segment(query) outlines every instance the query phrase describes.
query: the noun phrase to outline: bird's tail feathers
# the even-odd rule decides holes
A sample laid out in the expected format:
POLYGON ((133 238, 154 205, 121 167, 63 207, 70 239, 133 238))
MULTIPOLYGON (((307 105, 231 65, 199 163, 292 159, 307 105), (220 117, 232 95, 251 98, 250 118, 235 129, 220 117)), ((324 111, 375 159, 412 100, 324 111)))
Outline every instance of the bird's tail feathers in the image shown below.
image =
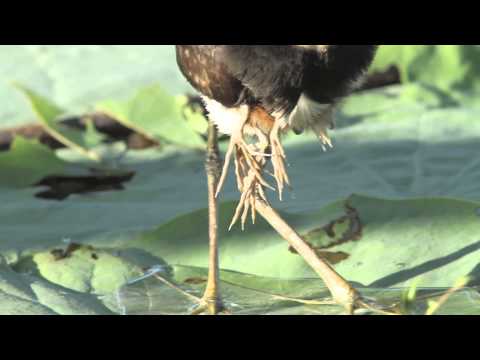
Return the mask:
POLYGON ((321 142, 324 149, 328 147, 332 147, 332 143, 327 130, 333 129, 335 124, 333 116, 334 108, 334 104, 324 104, 314 101, 304 94, 303 93, 289 118, 289 124, 295 133, 300 134, 305 130, 311 129, 317 136, 321 142))

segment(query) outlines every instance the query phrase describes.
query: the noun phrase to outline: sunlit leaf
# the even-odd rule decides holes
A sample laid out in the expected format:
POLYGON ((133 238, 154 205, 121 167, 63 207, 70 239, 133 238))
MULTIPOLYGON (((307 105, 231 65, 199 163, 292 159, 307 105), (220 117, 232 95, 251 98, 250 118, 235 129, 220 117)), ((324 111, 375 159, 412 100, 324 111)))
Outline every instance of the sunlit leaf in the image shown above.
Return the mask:
POLYGON ((14 85, 25 95, 37 117, 38 121, 43 125, 45 130, 54 138, 63 144, 75 150, 89 158, 100 163, 101 160, 98 154, 94 152, 91 148, 94 145, 98 145, 101 139, 98 135, 94 138, 91 134, 95 131, 90 127, 89 131, 85 134, 78 130, 69 128, 58 122, 60 116, 66 112, 54 104, 44 97, 39 95, 33 91, 19 84, 14 85))
POLYGON ((167 141, 171 143, 202 149, 205 147, 205 143, 200 136, 188 123, 183 114, 183 106, 174 96, 170 95, 159 85, 155 85, 150 87, 142 89, 135 94, 130 100, 124 101, 109 100, 102 102, 97 105, 97 110, 105 113, 121 122, 124 125, 142 134, 151 140, 160 142, 167 141))

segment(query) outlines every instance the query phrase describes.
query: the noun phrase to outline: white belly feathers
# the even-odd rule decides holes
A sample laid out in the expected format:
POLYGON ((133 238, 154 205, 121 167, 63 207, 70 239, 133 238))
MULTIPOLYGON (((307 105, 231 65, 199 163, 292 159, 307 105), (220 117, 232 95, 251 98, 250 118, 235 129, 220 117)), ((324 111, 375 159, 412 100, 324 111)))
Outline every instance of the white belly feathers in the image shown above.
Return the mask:
POLYGON ((234 108, 228 108, 224 106, 220 103, 214 100, 207 97, 203 96, 203 100, 206 106, 206 108, 209 114, 209 118, 217 127, 219 132, 226 135, 231 135, 236 127, 235 125, 245 121, 249 115, 249 105, 244 105, 234 108))

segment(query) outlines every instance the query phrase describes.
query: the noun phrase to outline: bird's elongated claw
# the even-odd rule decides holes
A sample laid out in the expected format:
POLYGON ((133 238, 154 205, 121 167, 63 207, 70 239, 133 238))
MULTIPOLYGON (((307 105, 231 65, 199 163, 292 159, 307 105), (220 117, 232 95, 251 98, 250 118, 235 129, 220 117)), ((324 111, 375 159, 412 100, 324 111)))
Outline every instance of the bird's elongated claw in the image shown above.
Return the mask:
POLYGON ((270 143, 272 155, 272 164, 274 171, 274 177, 276 181, 280 200, 282 200, 283 191, 285 184, 290 185, 290 181, 287 173, 285 167, 285 161, 286 157, 280 138, 280 131, 287 125, 281 121, 277 121, 274 125, 271 131, 270 138, 270 143))
POLYGON ((224 185, 228 173, 228 169, 230 164, 233 153, 235 149, 235 143, 232 137, 232 139, 229 145, 225 158, 225 160, 221 175, 217 185, 216 193, 215 194, 215 198, 219 198, 218 197, 224 185))
POLYGON ((242 230, 244 230, 249 210, 251 213, 253 224, 256 219, 256 205, 255 201, 257 197, 266 201, 267 201, 261 182, 253 168, 246 165, 244 157, 238 157, 236 160, 236 167, 239 179, 239 189, 242 194, 240 200, 229 228, 229 232, 240 218, 241 220, 242 230))
POLYGON ((229 228, 231 230, 237 221, 241 219, 242 231, 248 218, 248 213, 251 212, 252 223, 256 221, 256 199, 260 199, 267 203, 267 198, 265 192, 265 188, 274 191, 278 190, 280 199, 282 199, 282 194, 285 184, 290 185, 284 162, 286 158, 285 153, 280 140, 280 132, 287 126, 284 121, 280 120, 275 122, 269 135, 263 133, 260 129, 251 126, 246 130, 249 134, 253 134, 258 140, 252 144, 247 144, 244 138, 244 130, 247 125, 245 122, 239 124, 232 134, 229 146, 225 157, 225 161, 216 191, 215 197, 218 197, 225 183, 232 157, 234 157, 235 171, 238 189, 242 195, 229 228), (268 159, 271 159, 274 171, 273 175, 277 184, 277 189, 269 184, 263 176, 264 169, 268 159), (270 154, 267 153, 270 147, 270 154))
POLYGON ((225 156, 225 160, 221 175, 216 188, 215 196, 217 199, 225 183, 232 157, 234 153, 243 142, 243 133, 245 125, 249 118, 244 118, 244 120, 238 123, 232 133, 229 145, 227 152, 225 156))
POLYGON ((256 167, 258 163, 257 161, 247 156, 244 152, 244 156, 245 154, 247 159, 248 157, 249 159, 248 163, 249 161, 250 170, 253 171, 256 178, 261 185, 273 191, 277 190, 272 186, 266 182, 266 181, 261 174, 260 169, 259 171, 256 167))
MULTIPOLYGON (((257 160, 257 158, 267 158, 265 150, 267 147, 268 141, 264 140, 264 135, 256 134, 259 138, 259 144, 264 144, 260 147, 260 151, 256 151, 250 148, 243 138, 243 130, 246 123, 242 123, 234 132, 231 136, 231 138, 227 152, 225 156, 225 160, 221 175, 217 187, 215 196, 217 199, 225 183, 232 158, 235 152, 236 166, 237 182, 241 182, 241 176, 239 176, 239 169, 238 167, 240 163, 239 159, 242 155, 245 160, 244 168, 247 166, 254 171, 257 179, 261 185, 274 191, 276 189, 270 185, 263 177, 261 173, 264 165, 259 165, 265 160, 257 160)), ((243 174, 247 174, 245 170, 243 174)))

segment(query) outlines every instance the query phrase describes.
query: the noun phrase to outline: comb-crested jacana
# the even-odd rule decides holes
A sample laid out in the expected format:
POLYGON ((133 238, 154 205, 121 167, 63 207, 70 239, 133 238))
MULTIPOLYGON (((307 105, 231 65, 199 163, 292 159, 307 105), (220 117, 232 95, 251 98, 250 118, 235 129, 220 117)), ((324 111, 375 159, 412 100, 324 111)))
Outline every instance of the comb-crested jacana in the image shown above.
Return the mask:
POLYGON ((233 156, 238 187, 242 195, 231 225, 241 218, 242 228, 250 214, 254 223, 257 212, 269 222, 276 231, 302 256, 324 281, 336 302, 343 305, 350 314, 357 308, 366 306, 359 293, 307 244, 279 215, 268 203, 265 188, 271 188, 263 175, 264 168, 270 160, 280 197, 285 186, 289 181, 284 163, 286 156, 281 143, 281 134, 291 130, 298 134, 309 129, 316 134, 324 147, 332 146, 327 130, 334 128, 333 113, 336 104, 358 87, 376 52, 377 45, 176 45, 177 59, 180 70, 193 87, 202 94, 210 120, 206 167, 209 187, 210 245, 209 277, 203 301, 196 313, 208 311, 214 315, 222 310, 223 306, 218 287, 219 278, 216 199, 224 183, 231 159, 233 156), (220 174, 217 138, 217 130, 231 137, 222 173, 220 174))

